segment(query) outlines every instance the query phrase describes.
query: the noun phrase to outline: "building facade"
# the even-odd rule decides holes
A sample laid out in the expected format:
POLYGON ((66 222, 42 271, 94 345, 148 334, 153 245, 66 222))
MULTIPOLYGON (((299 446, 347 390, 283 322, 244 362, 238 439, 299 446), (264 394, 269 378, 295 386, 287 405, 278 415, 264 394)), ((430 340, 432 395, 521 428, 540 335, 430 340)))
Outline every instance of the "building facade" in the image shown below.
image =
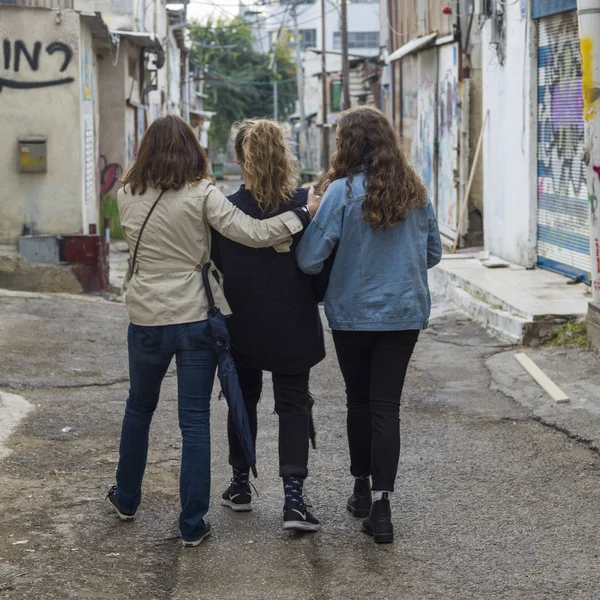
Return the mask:
POLYGON ((535 265, 585 280, 589 280, 589 227, 586 168, 584 161, 584 131, 581 60, 576 4, 573 0, 549 2, 536 1, 505 6, 494 3, 489 7, 482 30, 483 62, 491 67, 484 72, 483 108, 490 116, 484 140, 484 194, 486 205, 485 231, 486 245, 490 251, 518 264, 531 267, 535 265))
POLYGON ((473 20, 465 17, 469 12, 466 1, 448 5, 440 0, 391 0, 381 3, 381 34, 387 33, 387 54, 388 70, 384 77, 382 94, 384 109, 393 121, 402 138, 407 154, 425 183, 436 212, 441 233, 450 244, 457 238, 462 244, 481 245, 483 216, 481 164, 473 166, 475 146, 482 126, 481 91, 481 61, 479 31, 473 20), (473 169, 473 175, 468 197, 465 203, 469 178, 473 169))
MULTIPOLYGON (((293 32, 296 24, 301 38, 301 47, 303 51, 311 49, 322 50, 322 25, 321 2, 317 0, 281 0, 264 5, 249 5, 242 8, 242 13, 250 23, 254 23, 255 37, 258 50, 264 53, 270 52, 277 34, 282 28, 293 32)), ((379 5, 378 0, 362 0, 348 3, 347 9, 349 53, 367 56, 378 55, 381 47, 379 5)), ((332 52, 341 52, 341 11, 339 3, 327 2, 325 13, 326 50, 332 52)))
POLYGON ((129 164, 148 124, 159 115, 182 112, 182 67, 186 49, 173 24, 184 23, 184 14, 170 15, 163 3, 157 0, 140 9, 140 4, 127 0, 108 2, 90 2, 86 0, 47 0, 47 7, 36 1, 16 3, 0 0, 1 73, 0 78, 0 169, 3 174, 3 185, 0 191, 0 243, 14 244, 22 234, 64 235, 101 229, 102 217, 109 217, 117 228, 115 196, 119 178, 129 164))

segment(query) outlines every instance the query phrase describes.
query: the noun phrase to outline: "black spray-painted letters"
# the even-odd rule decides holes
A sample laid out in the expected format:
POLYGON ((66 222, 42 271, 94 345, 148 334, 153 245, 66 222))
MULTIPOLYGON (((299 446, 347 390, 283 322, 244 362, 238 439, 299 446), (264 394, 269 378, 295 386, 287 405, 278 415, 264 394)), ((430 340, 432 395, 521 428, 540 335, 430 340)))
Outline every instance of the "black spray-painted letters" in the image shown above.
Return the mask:
MULTIPOLYGON (((30 70, 34 72, 39 70, 42 48, 42 42, 38 41, 34 42, 30 52, 25 42, 19 39, 13 42, 5 38, 2 45, 3 53, 3 65, 5 71, 13 70, 18 73, 22 66, 28 66, 30 70)), ((0 77, 0 93, 4 87, 19 89, 33 89, 72 83, 74 78, 68 77, 39 81, 18 81, 10 78, 0 77)), ((62 42, 55 41, 46 46, 45 53, 51 55, 58 52, 63 54, 63 62, 58 72, 64 72, 70 64, 73 54, 71 48, 62 42)))

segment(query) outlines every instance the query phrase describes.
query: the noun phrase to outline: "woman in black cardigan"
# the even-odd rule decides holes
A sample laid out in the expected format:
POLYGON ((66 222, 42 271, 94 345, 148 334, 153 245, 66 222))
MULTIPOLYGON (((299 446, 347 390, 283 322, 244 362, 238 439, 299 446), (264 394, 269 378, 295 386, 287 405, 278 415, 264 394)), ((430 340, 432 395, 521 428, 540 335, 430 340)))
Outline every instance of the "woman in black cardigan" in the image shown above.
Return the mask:
MULTIPOLYGON (((277 252, 273 249, 251 249, 231 241, 215 233, 213 239, 213 259, 224 276, 224 291, 233 314, 228 320, 233 352, 254 439, 257 432, 257 405, 261 396, 263 371, 271 371, 275 401, 275 410, 279 418, 279 458, 285 498, 283 518, 283 529, 315 531, 320 527, 319 521, 307 511, 302 495, 303 483, 308 471, 310 397, 309 392, 309 370, 325 357, 323 332, 318 306, 319 282, 301 272, 296 266, 295 251, 300 236, 295 237, 290 252, 277 252)), ((242 169, 244 185, 228 199, 249 216, 259 219, 267 218, 306 205, 309 191, 296 188, 297 163, 286 145, 281 128, 276 122, 262 119, 243 121, 235 138, 236 157, 242 169)), ((222 496, 222 504, 236 511, 252 510, 249 471, 230 416, 228 424, 230 463, 233 469, 232 483, 222 496)))

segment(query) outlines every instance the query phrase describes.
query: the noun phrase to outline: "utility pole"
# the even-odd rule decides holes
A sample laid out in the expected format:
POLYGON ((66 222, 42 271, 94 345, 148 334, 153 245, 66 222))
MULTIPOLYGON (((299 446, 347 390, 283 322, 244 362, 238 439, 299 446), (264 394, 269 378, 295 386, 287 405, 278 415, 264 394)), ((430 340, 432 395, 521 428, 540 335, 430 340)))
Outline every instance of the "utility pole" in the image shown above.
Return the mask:
POLYGON ((351 107, 349 85, 349 70, 348 47, 347 11, 347 0, 341 0, 341 34, 342 56, 342 75, 343 109, 347 110, 351 107))
POLYGON ((582 60, 582 89, 584 112, 584 154, 587 166, 587 177, 590 223, 590 242, 592 293, 592 299, 588 313, 588 331, 595 346, 600 339, 597 335, 600 330, 600 220, 598 212, 600 197, 600 47, 600 0, 577 0, 581 56, 582 60))
POLYGON ((295 2, 292 8, 292 15, 294 23, 295 50, 298 94, 299 100, 300 126, 300 142, 299 155, 301 166, 305 168, 305 159, 307 151, 307 127, 304 100, 304 77, 301 56, 301 43, 298 26, 297 10, 298 2, 295 2))
POLYGON ((322 138, 323 168, 326 172, 329 165, 329 153, 330 155, 329 142, 328 111, 328 80, 326 64, 327 51, 326 46, 326 21, 325 0, 321 0, 321 7, 322 33, 321 37, 322 51, 322 138))

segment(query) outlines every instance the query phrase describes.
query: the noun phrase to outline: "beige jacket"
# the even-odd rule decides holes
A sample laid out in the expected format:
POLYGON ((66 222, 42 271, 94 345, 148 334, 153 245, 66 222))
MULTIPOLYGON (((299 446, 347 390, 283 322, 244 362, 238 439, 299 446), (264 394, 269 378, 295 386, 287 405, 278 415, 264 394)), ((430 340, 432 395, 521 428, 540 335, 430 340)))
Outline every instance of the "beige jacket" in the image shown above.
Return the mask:
MULTIPOLYGON (((157 326, 207 320, 208 304, 201 276, 201 267, 210 260, 211 246, 211 226, 226 237, 248 246, 257 248, 277 245, 279 251, 289 250, 292 235, 302 230, 302 223, 294 213, 290 212, 265 220, 254 220, 232 205, 221 192, 204 179, 199 184, 186 186, 180 190, 168 190, 163 195, 149 219, 141 238, 135 271, 126 294, 126 304, 131 322, 143 326, 157 326)), ((122 227, 132 257, 142 223, 160 192, 149 187, 144 194, 133 195, 127 186, 118 192, 118 207, 122 227)), ((212 277, 211 280, 215 301, 223 314, 231 314, 221 287, 212 277)))

